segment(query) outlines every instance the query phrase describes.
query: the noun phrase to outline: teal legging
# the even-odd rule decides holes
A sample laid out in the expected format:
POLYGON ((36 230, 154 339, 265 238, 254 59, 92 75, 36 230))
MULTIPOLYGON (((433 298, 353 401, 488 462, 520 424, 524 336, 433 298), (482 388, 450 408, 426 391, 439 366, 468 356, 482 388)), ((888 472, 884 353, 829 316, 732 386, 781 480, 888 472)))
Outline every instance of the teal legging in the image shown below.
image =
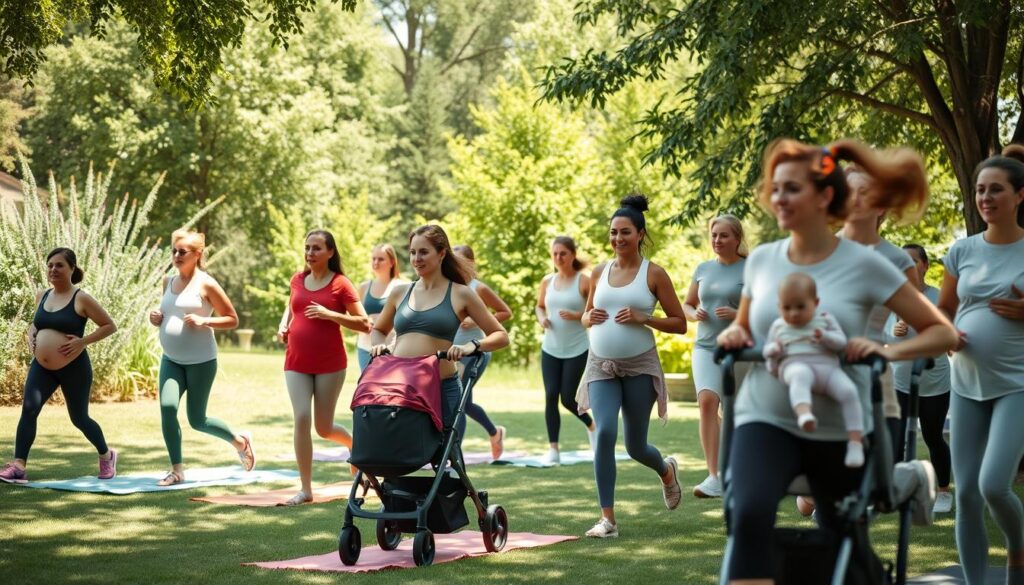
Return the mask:
MULTIPOLYGON (((956 485, 956 528, 957 544, 967 585, 984 584, 988 561, 988 542, 984 519, 984 510, 987 505, 996 523, 1004 534, 1008 551, 1024 551, 1024 507, 1012 488, 1018 462, 1024 454, 1024 427, 1019 420, 1024 408, 1024 391, 988 400, 978 401, 962 397, 954 392, 951 401, 952 466, 956 485)), ((1024 571, 1016 569, 1009 573, 1007 583, 1017 585, 1024 583, 1024 571)))
POLYGON ((164 356, 161 362, 159 374, 159 394, 163 436, 172 465, 182 464, 181 431, 177 416, 181 398, 187 391, 186 402, 187 419, 192 428, 230 442, 234 440, 235 435, 224 422, 215 418, 208 418, 206 412, 208 401, 217 369, 217 359, 202 363, 187 365, 178 364, 164 356))

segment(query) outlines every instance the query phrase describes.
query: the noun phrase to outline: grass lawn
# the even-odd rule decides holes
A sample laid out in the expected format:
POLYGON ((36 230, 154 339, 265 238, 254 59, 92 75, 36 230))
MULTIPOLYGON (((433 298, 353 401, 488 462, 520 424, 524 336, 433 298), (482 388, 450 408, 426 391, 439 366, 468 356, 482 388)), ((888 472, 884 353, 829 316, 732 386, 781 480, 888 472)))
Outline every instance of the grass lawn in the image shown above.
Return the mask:
MULTIPOLYGON (((277 489, 289 484, 228 487, 118 496, 36 490, 0 485, 0 570, 8 582, 153 583, 215 582, 254 585, 261 583, 324 583, 340 581, 468 584, 533 582, 628 583, 640 577, 646 585, 658 583, 715 584, 724 540, 720 501, 690 498, 688 489, 705 477, 697 431, 697 411, 692 404, 673 403, 667 427, 652 421, 651 441, 665 453, 678 457, 685 498, 676 512, 665 511, 657 476, 633 461, 618 463, 617 508, 622 536, 611 541, 585 540, 438 565, 429 569, 359 575, 265 570, 239 566, 241 562, 285 559, 335 550, 344 507, 340 502, 291 508, 245 508, 189 502, 189 496, 277 489)), ((491 492, 491 501, 507 507, 512 530, 580 536, 599 517, 591 467, 581 465, 547 469, 470 466, 473 483, 491 492)), ((284 355, 222 353, 221 372, 207 411, 238 429, 253 429, 260 468, 293 468, 294 462, 273 460, 276 454, 291 452, 291 414, 281 371, 284 355)), ((542 453, 547 449, 539 372, 522 372, 494 367, 475 394, 497 423, 509 427, 508 449, 542 453)), ((120 474, 164 470, 167 466, 157 402, 94 404, 91 415, 102 425, 110 444, 121 451, 120 474)), ((43 410, 29 471, 32 480, 66 479, 96 473, 96 458, 88 443, 70 423, 64 409, 50 405, 43 410)), ((911 573, 925 573, 957 562, 952 515, 945 515, 932 528, 914 528, 911 573)), ((224 442, 189 429, 182 413, 186 467, 236 464, 234 451, 224 442)), ((896 518, 890 515, 877 524, 873 533, 882 560, 895 560, 896 518)), ((0 408, 0 443, 7 458, 13 443, 19 408, 0 408)), ((563 411, 563 449, 586 448, 586 436, 582 425, 563 411)), ((314 463, 315 483, 348 478, 347 464, 314 463)), ((487 442, 483 429, 470 421, 466 451, 486 450, 487 442)), ((346 382, 338 410, 339 423, 348 419, 354 376, 346 382)), ((993 564, 1003 563, 1005 552, 1001 536, 992 527, 993 564)), ((792 525, 798 521, 791 501, 781 504, 780 523, 792 525)), ((360 520, 364 544, 373 541, 373 524, 360 520)), ((317 438, 318 448, 331 445, 317 438)))

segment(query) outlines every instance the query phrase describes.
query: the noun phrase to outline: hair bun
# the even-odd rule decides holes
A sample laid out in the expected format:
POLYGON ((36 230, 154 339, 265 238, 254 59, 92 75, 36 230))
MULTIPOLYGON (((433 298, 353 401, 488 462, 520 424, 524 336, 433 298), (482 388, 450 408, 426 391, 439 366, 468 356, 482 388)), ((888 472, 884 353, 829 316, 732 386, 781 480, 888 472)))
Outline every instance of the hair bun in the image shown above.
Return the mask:
POLYGON ((1020 144, 1010 144, 1002 149, 1002 156, 1016 160, 1024 163, 1024 145, 1020 144))
POLYGON ((623 197, 620 202, 621 207, 634 209, 642 213, 648 211, 649 207, 648 199, 644 194, 635 193, 623 197))

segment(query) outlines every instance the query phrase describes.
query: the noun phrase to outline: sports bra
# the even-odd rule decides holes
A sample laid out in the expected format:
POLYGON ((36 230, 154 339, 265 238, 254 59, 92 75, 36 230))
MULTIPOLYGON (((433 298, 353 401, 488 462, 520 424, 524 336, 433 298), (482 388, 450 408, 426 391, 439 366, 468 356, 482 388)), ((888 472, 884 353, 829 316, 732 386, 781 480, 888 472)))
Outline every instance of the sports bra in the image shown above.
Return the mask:
MULTIPOLYGON (((384 307, 387 299, 387 294, 382 298, 375 297, 370 293, 373 285, 373 279, 367 282, 367 288, 362 303, 367 315, 377 315, 382 313, 384 307)), ((390 290, 389 286, 386 290, 390 290)))
POLYGON ((43 308, 46 300, 53 289, 49 289, 43 295, 33 319, 33 323, 37 330, 52 329, 67 334, 83 338, 87 318, 76 313, 74 309, 75 300, 81 289, 76 289, 70 301, 63 307, 56 311, 48 311, 43 308))
POLYGON ((410 333, 418 333, 451 342, 458 332, 461 322, 455 311, 451 302, 451 294, 453 283, 450 281, 443 300, 433 307, 421 311, 413 309, 409 306, 409 300, 416 283, 411 283, 407 292, 397 309, 393 322, 395 331, 399 335, 410 333))

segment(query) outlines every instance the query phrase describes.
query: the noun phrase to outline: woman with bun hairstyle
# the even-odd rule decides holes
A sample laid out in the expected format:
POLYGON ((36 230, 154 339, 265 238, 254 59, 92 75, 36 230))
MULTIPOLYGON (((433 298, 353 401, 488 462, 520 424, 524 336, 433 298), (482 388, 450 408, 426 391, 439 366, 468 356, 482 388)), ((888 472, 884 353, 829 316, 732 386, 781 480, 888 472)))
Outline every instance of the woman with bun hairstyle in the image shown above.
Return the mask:
MULTIPOLYGON (((916 153, 905 149, 880 153, 855 140, 840 140, 825 148, 783 138, 772 143, 765 152, 760 200, 790 237, 756 247, 746 261, 743 290, 736 319, 717 338, 724 349, 743 349, 764 343, 772 323, 778 318, 779 283, 791 273, 806 273, 818 283, 819 309, 832 314, 849 339, 845 352, 848 360, 858 360, 875 353, 891 361, 914 359, 949 350, 957 343, 954 329, 938 309, 926 300, 897 268, 876 252, 836 235, 831 225, 845 218, 849 208, 850 191, 840 161, 854 162, 870 175, 875 185, 868 196, 868 205, 898 216, 925 208, 928 192, 923 163, 916 153), (885 346, 864 336, 872 309, 884 304, 918 332, 917 336, 885 346)), ((799 428, 784 386, 761 364, 753 365, 737 394, 730 456, 732 545, 724 575, 733 584, 770 584, 774 575, 771 541, 778 506, 793 478, 805 473, 818 506, 818 522, 826 529, 833 529, 837 522, 834 503, 858 485, 865 468, 846 468, 847 434, 838 403, 825 398, 815 403, 818 427, 810 434, 799 428)), ((868 373, 864 367, 847 367, 846 372, 858 387, 867 433, 873 433, 868 373)), ((919 501, 929 500, 933 472, 927 462, 916 461, 908 481, 919 501)))
POLYGON ((945 273, 939 297, 939 307, 952 317, 960 337, 951 362, 951 448, 953 472, 956 482, 956 536, 966 584, 979 585, 985 582, 989 548, 983 513, 987 507, 1004 536, 1007 550, 1007 583, 1024 583, 1024 509, 1012 486, 1018 462, 1024 454, 1024 428, 1019 419, 1024 409, 1024 227, 1024 147, 1015 146, 980 163, 975 171, 975 203, 987 230, 955 242, 944 259, 945 273))
POLYGON ((453 251, 446 233, 439 225, 423 225, 409 234, 410 262, 419 279, 413 282, 394 287, 371 333, 373 355, 378 356, 388 351, 399 359, 429 356, 446 351, 447 359, 440 362, 442 417, 445 425, 455 425, 460 442, 465 432, 465 417, 454 420, 461 395, 462 386, 456 365, 463 358, 477 352, 492 352, 506 347, 509 342, 507 333, 479 296, 468 286, 475 276, 472 265, 453 251), (458 344, 452 343, 466 318, 471 318, 482 331, 483 337, 458 344), (393 330, 396 335, 393 350, 383 343, 393 330))
POLYGON ((720 367, 713 362, 717 336, 735 318, 743 283, 742 279, 747 252, 742 223, 734 215, 721 215, 708 222, 711 245, 716 257, 697 266, 683 306, 687 321, 697 322, 697 337, 692 352, 692 367, 699 410, 699 433, 709 476, 692 490, 695 497, 704 498, 721 497, 722 485, 718 476, 719 443, 721 431, 719 414, 722 379, 720 367))
POLYGON ((45 403, 60 386, 62 390, 71 421, 93 445, 99 456, 99 479, 110 479, 116 476, 118 453, 107 445, 101 428, 89 415, 89 402, 93 377, 92 367, 86 347, 108 337, 117 330, 109 315, 95 299, 77 286, 83 280, 84 272, 78 265, 76 254, 70 248, 56 248, 46 256, 46 275, 51 288, 39 291, 36 296, 37 309, 28 332, 28 344, 33 356, 24 390, 22 413, 16 431, 14 459, 0 470, 0 481, 11 483, 27 483, 27 459, 36 435, 38 417, 45 403), (92 321, 97 327, 91 334, 85 335, 86 321, 92 321))
POLYGON ((589 442, 592 448, 596 428, 590 413, 580 413, 575 395, 586 366, 589 344, 586 330, 581 323, 591 282, 584 272, 585 264, 578 256, 575 241, 567 236, 558 236, 551 243, 551 256, 556 270, 542 279, 535 312, 544 334, 541 350, 541 368, 545 392, 545 420, 550 449, 544 461, 557 465, 560 461, 559 439, 560 427, 559 403, 582 422, 587 429, 589 442))
MULTIPOLYGON (((403 284, 408 281, 401 279, 396 250, 391 244, 384 243, 374 246, 371 253, 371 268, 373 277, 359 285, 358 293, 363 305, 372 323, 379 315, 392 288, 398 284, 403 284)), ((359 332, 357 340, 357 354, 360 371, 364 370, 370 359, 370 334, 359 332)), ((393 342, 393 336, 386 340, 389 344, 393 342)))
POLYGON ((151 312, 149 318, 151 324, 158 327, 163 356, 161 360, 158 385, 163 435, 172 467, 158 485, 167 486, 185 481, 178 411, 183 394, 186 399, 187 417, 192 428, 231 443, 246 471, 251 471, 256 464, 250 434, 236 434, 221 420, 207 416, 206 410, 217 369, 217 347, 213 330, 230 330, 237 327, 238 319, 234 307, 219 283, 205 271, 203 256, 205 248, 205 234, 178 229, 171 236, 173 264, 178 274, 164 279, 160 308, 151 312))
POLYGON ((370 331, 370 321, 350 280, 345 276, 334 236, 327 230, 313 230, 306 235, 304 250, 306 267, 292 277, 290 284, 291 294, 279 327, 278 337, 287 346, 284 366, 286 383, 294 415, 294 446, 301 483, 300 491, 284 505, 292 506, 313 501, 312 478, 312 462, 313 448, 310 433, 312 425, 319 436, 352 449, 352 436, 344 427, 334 422, 336 404, 346 375, 347 359, 341 327, 364 333, 370 331))
POLYGON ((595 420, 594 465, 601 517, 585 535, 598 538, 618 537, 619 529, 614 512, 614 493, 616 474, 615 450, 620 410, 623 418, 626 449, 630 457, 658 473, 665 506, 671 511, 680 505, 681 491, 677 477, 678 464, 673 457, 664 458, 656 448, 647 442, 651 410, 657 403, 659 419, 667 421, 667 397, 663 372, 655 345, 653 329, 669 333, 681 334, 686 332, 686 320, 675 289, 667 272, 643 256, 648 238, 644 213, 648 210, 648 199, 642 195, 630 195, 622 199, 610 222, 609 239, 615 254, 613 259, 599 265, 593 270, 586 308, 581 321, 589 330, 590 349, 587 366, 577 396, 580 413, 590 409, 595 420), (654 309, 659 302, 666 316, 654 317, 654 309))
MULTIPOLYGON (((474 402, 472 388, 465 404, 465 412, 467 416, 481 425, 488 434, 493 460, 499 459, 504 451, 504 442, 507 431, 504 426, 497 426, 492 422, 484 408, 474 402)), ((468 286, 481 298, 488 309, 501 324, 513 316, 510 307, 486 284, 474 277, 469 281, 468 286)), ((485 335, 471 317, 465 317, 453 341, 453 345, 461 345, 471 341, 483 339, 485 335)), ((475 273, 476 268, 474 252, 469 245, 462 244, 453 247, 453 251, 469 263, 475 273)), ((486 351, 477 373, 477 384, 491 361, 491 353, 486 351)), ((462 386, 466 385, 466 368, 472 358, 464 358, 460 363, 462 386)))

